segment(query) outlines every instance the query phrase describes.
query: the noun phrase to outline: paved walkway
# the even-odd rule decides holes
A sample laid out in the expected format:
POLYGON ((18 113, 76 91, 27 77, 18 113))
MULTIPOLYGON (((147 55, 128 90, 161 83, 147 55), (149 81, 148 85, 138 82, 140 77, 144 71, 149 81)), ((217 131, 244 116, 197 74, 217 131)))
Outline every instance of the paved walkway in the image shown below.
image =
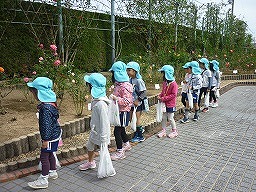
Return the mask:
MULTIPOLYGON (((256 191, 256 124, 256 86, 247 86, 243 87, 236 87, 221 96, 219 100, 219 107, 215 109, 210 109, 209 113, 201 114, 199 122, 191 122, 187 124, 176 123, 180 134, 176 139, 151 137, 142 143, 138 144, 129 152, 127 152, 127 158, 113 163, 117 173, 114 177, 99 180, 96 176, 96 170, 91 170, 83 172, 78 170, 79 163, 72 164, 61 168, 58 172, 60 177, 56 180, 50 181, 48 190, 37 190, 40 191, 83 192, 87 191, 102 192, 109 191, 124 192, 129 191, 133 192, 137 191, 150 192, 155 191, 159 192, 164 191, 182 191, 186 192, 205 191, 251 192, 256 191)), ((23 178, 0 184, 0 192, 11 192, 30 191, 34 191, 27 186, 27 182, 34 180, 38 177, 38 174, 28 176, 23 178)))

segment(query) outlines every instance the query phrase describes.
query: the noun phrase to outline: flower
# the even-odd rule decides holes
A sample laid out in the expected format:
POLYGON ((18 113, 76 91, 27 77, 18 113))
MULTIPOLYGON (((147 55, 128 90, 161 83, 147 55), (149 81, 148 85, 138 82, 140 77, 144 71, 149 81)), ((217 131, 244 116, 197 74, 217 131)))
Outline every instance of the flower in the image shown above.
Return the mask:
POLYGON ((233 53, 235 51, 231 49, 230 52, 233 53))
POLYGON ((58 53, 56 52, 54 52, 54 56, 58 56, 58 53))
POLYGON ((39 57, 39 62, 43 61, 45 59, 43 57, 39 57))
POLYGON ((26 84, 29 80, 29 79, 30 78, 26 77, 23 79, 26 84))
POLYGON ((54 66, 59 66, 61 62, 58 58, 54 63, 54 66))
POLYGON ((33 70, 32 75, 36 75, 37 74, 35 70, 34 72, 33 70))
POLYGON ((75 73, 71 73, 72 76, 75 76, 75 73))
POLYGON ((5 71, 3 67, 0 67, 0 73, 3 73, 5 71))
POLYGON ((72 83, 75 83, 75 80, 73 78, 72 83))
POLYGON ((51 50, 55 52, 57 51, 57 46, 55 44, 51 44, 50 47, 51 50))
POLYGON ((226 53, 225 55, 224 53, 224 57, 227 57, 226 53))
POLYGON ((41 44, 39 44, 39 46, 42 50, 44 47, 44 46, 41 42, 41 44))

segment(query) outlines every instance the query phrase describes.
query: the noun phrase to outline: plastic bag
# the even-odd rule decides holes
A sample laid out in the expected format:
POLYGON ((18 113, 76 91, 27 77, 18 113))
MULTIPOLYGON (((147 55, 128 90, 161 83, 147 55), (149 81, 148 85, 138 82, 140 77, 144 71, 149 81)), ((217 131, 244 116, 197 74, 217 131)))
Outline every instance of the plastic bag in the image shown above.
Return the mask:
POLYGON ((189 104, 189 108, 193 108, 193 97, 190 89, 187 94, 189 104))
POLYGON ((205 96, 205 98, 204 103, 205 107, 209 107, 209 92, 207 92, 205 96))
POLYGON ((132 118, 130 124, 131 129, 134 131, 136 131, 136 121, 137 123, 136 111, 137 107, 135 107, 132 114, 132 118))
POLYGON ((98 178, 102 178, 106 177, 113 176, 116 174, 115 169, 114 170, 110 155, 108 149, 107 143, 102 143, 100 147, 100 153, 99 151, 100 156, 100 160, 98 170, 97 176, 98 178))
MULTIPOLYGON (((61 166, 59 160, 58 160, 56 152, 53 152, 54 158, 55 156, 56 164, 56 168, 60 168, 61 166)), ((42 171, 42 164, 40 160, 38 167, 38 170, 42 171)))
POLYGON ((112 99, 110 99, 111 101, 109 105, 109 115, 110 125, 116 126, 120 126, 121 125, 120 120, 119 111, 119 107, 117 101, 115 101, 112 99))
POLYGON ((149 107, 148 98, 145 98, 143 101, 144 107, 145 107, 144 111, 147 112, 149 112, 149 107))
POLYGON ((157 122, 161 122, 162 121, 163 111, 163 106, 161 102, 159 100, 158 103, 156 105, 156 114, 157 112, 156 116, 156 120, 157 122))
POLYGON ((215 94, 216 98, 219 98, 220 96, 220 94, 219 89, 216 89, 215 94))

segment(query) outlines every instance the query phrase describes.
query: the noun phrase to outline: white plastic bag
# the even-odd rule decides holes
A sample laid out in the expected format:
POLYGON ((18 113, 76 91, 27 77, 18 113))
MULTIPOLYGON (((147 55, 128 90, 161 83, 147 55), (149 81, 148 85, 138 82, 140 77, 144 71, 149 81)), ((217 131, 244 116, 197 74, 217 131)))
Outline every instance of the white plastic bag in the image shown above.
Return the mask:
POLYGON ((215 94, 216 98, 219 98, 220 96, 220 94, 219 89, 216 89, 215 94))
POLYGON ((148 98, 145 98, 143 101, 145 109, 144 110, 145 112, 149 112, 149 107, 148 98))
POLYGON ((193 97, 190 89, 187 94, 189 104, 189 108, 193 108, 193 97))
POLYGON ((99 151, 100 156, 100 160, 98 169, 98 173, 97 174, 98 178, 102 178, 106 177, 113 176, 116 174, 115 169, 114 170, 110 155, 108 149, 107 143, 105 142, 101 144, 100 149, 100 153, 99 151))
POLYGON ((158 103, 156 105, 156 114, 157 112, 156 116, 156 120, 157 122, 161 122, 162 121, 163 111, 163 107, 162 103, 158 100, 158 103))
MULTIPOLYGON (((58 160, 56 152, 53 152, 54 158, 55 156, 56 164, 56 168, 60 168, 61 166, 59 160, 58 160)), ((42 164, 40 160, 38 167, 38 170, 42 171, 42 164)))
POLYGON ((136 111, 137 107, 135 107, 132 114, 132 118, 130 124, 131 129, 134 131, 136 131, 136 124, 137 120, 136 115, 136 111))
POLYGON ((121 125, 120 120, 119 111, 119 107, 117 101, 115 101, 112 99, 110 99, 111 101, 109 105, 109 115, 110 125, 116 126, 120 126, 121 125))
POLYGON ((205 96, 205 98, 204 103, 205 107, 209 107, 209 92, 207 92, 205 96))

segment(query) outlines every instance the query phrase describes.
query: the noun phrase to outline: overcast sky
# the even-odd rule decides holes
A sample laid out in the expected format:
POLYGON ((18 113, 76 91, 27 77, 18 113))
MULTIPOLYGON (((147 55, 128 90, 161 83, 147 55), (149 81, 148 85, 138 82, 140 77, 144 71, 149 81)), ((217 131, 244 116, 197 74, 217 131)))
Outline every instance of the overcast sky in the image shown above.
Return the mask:
MULTIPOLYGON (((246 22, 248 26, 248 33, 252 34, 255 39, 256 37, 256 0, 234 0, 234 15, 238 18, 246 22)), ((200 4, 211 3, 209 2, 219 3, 223 2, 224 3, 228 3, 228 0, 191 0, 194 1, 196 3, 200 4)), ((229 5, 226 7, 230 8, 233 6, 229 5)), ((256 42, 256 39, 255 40, 256 42)))

